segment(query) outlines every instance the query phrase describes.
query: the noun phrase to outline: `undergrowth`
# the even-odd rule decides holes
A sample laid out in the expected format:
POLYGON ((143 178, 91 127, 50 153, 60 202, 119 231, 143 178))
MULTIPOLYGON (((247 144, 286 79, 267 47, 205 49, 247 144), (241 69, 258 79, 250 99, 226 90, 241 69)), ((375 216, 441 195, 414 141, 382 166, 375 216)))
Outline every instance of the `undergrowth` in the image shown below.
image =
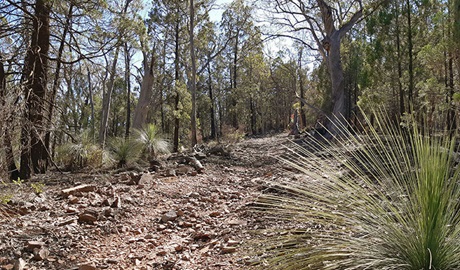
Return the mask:
POLYGON ((366 117, 366 124, 371 127, 361 135, 351 134, 344 127, 334 142, 307 138, 303 144, 291 144, 288 149, 290 153, 281 160, 302 172, 305 177, 280 181, 272 183, 276 191, 264 195, 258 199, 255 210, 267 218, 277 220, 279 229, 269 228, 253 246, 261 261, 262 268, 277 269, 432 269, 460 269, 460 207, 459 168, 455 160, 456 144, 455 137, 444 135, 430 135, 423 133, 421 128, 415 124, 403 128, 386 117, 380 117, 373 127, 366 117))

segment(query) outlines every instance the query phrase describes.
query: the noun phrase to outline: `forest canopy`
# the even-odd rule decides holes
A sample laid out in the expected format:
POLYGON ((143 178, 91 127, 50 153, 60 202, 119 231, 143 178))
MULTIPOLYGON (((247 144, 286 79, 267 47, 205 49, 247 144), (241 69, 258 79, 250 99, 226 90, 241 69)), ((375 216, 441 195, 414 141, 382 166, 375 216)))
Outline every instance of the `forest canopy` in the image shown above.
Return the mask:
POLYGON ((0 167, 2 177, 28 179, 33 174, 44 173, 64 159, 62 153, 71 146, 86 154, 85 158, 102 163, 104 158, 100 151, 109 147, 114 138, 131 138, 150 125, 154 125, 155 134, 172 143, 172 151, 228 136, 257 135, 283 131, 294 123, 302 130, 324 124, 332 130, 335 125, 326 119, 332 116, 352 122, 359 118, 359 107, 366 112, 377 106, 385 108, 396 119, 403 122, 412 114, 417 119, 425 119, 431 127, 455 130, 460 96, 458 87, 460 68, 460 0, 349 1, 299 0, 254 1, 234 0, 224 4, 210 0, 177 1, 107 0, 5 0, 0 2, 0 136, 1 140, 0 167))

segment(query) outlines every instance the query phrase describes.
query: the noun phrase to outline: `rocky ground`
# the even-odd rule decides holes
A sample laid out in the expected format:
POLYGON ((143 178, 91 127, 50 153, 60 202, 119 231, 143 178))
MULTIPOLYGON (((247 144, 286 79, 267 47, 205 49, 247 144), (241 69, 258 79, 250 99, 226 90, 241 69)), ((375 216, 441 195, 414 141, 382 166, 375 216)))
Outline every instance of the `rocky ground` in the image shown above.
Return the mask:
POLYGON ((247 255, 245 244, 251 239, 251 231, 267 226, 266 221, 248 210, 248 205, 255 201, 266 186, 265 182, 286 176, 276 158, 283 152, 282 145, 288 137, 284 134, 270 137, 247 139, 222 151, 209 151, 206 156, 199 157, 204 169, 183 161, 177 155, 163 164, 159 164, 156 172, 64 173, 55 173, 35 177, 32 182, 5 185, 1 193, 4 199, 11 194, 10 203, 0 205, 0 269, 77 269, 81 270, 100 269, 249 269, 253 259, 247 255))

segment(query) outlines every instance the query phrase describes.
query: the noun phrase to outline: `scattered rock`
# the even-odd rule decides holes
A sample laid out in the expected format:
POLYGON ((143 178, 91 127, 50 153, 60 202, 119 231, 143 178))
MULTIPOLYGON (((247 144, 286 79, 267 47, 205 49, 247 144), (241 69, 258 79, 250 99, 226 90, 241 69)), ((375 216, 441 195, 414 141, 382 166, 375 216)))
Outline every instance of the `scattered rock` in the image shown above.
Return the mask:
POLYGON ((78 223, 79 222, 81 223, 94 224, 94 222, 98 220, 98 213, 93 210, 88 210, 88 209, 79 215, 78 223))
POLYGON ((230 225, 236 226, 237 225, 247 225, 247 221, 235 219, 232 219, 228 221, 227 224, 230 225))
POLYGON ((222 246, 221 253, 223 254, 227 254, 236 252, 237 248, 233 246, 224 246, 223 248, 222 246))
POLYGON ((142 174, 139 174, 135 172, 130 172, 129 175, 130 178, 127 184, 131 185, 135 185, 139 184, 139 182, 142 176, 142 174))
MULTIPOLYGON (((13 264, 8 264, 4 265, 1 265, 1 269, 4 270, 11 270, 15 267, 14 266, 13 264)), ((21 269, 23 269, 22 267, 21 269)))
POLYGON ((166 213, 161 217, 161 221, 164 223, 169 222, 167 221, 172 221, 176 220, 178 216, 176 211, 170 210, 172 211, 170 211, 166 213))
POLYGON ((203 160, 207 158, 207 155, 205 153, 201 152, 195 152, 193 156, 197 159, 199 160, 203 160))
POLYGON ((199 240, 206 241, 210 239, 211 239, 211 233, 207 232, 196 232, 193 237, 193 238, 195 241, 199 240))
POLYGON ((173 169, 168 169, 163 172, 163 176, 168 177, 178 176, 176 175, 176 171, 173 169))
POLYGON ((39 241, 28 241, 26 247, 24 248, 28 251, 32 252, 34 249, 38 249, 42 248, 45 244, 45 242, 39 241))
POLYGON ((95 185, 88 185, 84 184, 78 186, 62 190, 61 193, 62 196, 67 197, 70 195, 73 195, 78 192, 91 192, 97 189, 95 185))
POLYGON ((121 198, 118 196, 116 196, 113 201, 110 205, 110 207, 115 208, 121 208, 121 198))
POLYGON ((79 202, 79 198, 73 195, 70 195, 68 196, 69 204, 78 204, 79 202))
POLYGON ((227 246, 235 246, 239 244, 239 241, 232 240, 228 240, 230 241, 227 241, 227 246))
POLYGON ((187 157, 187 160, 189 164, 195 168, 198 173, 202 173, 204 170, 204 168, 200 161, 197 158, 193 157, 187 157))
POLYGON ((167 251, 165 250, 160 250, 157 252, 157 256, 165 256, 167 253, 167 251))
POLYGON ((217 217, 221 215, 221 212, 217 211, 214 211, 210 213, 209 216, 212 217, 217 217))
POLYGON ((183 251, 184 247, 180 244, 176 244, 174 247, 174 248, 176 252, 180 252, 183 251))
POLYGON ((33 253, 34 253, 34 259, 38 261, 40 261, 44 260, 48 258, 50 253, 49 250, 43 247, 40 249, 35 249, 33 253))
POLYGON ((138 183, 138 185, 145 185, 150 184, 154 182, 152 175, 149 173, 143 173, 138 183))
POLYGON ((79 266, 78 270, 97 270, 97 268, 92 264, 83 264, 79 266))
POLYGON ((63 221, 57 223, 55 224, 59 227, 72 224, 78 219, 72 218, 68 219, 67 219, 63 221))
POLYGON ((230 150, 226 147, 222 145, 217 145, 211 148, 207 151, 207 155, 214 155, 228 157, 230 156, 230 150))
POLYGON ((117 259, 110 258, 106 260, 107 263, 112 264, 118 264, 119 262, 119 260, 117 259))
POLYGON ((21 258, 19 258, 15 263, 12 269, 15 270, 23 270, 25 267, 27 263, 21 258))

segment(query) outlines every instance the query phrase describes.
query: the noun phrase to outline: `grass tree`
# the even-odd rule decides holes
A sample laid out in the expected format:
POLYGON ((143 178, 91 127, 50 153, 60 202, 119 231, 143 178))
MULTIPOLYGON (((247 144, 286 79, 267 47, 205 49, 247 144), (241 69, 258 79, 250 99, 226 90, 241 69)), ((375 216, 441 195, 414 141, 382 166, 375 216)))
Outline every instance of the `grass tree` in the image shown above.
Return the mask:
POLYGON ((159 127, 154 124, 148 124, 142 129, 135 129, 135 135, 136 141, 143 145, 144 150, 147 154, 147 158, 151 160, 155 158, 159 154, 165 154, 170 153, 170 143, 162 137, 160 131, 159 127))
POLYGON ((361 135, 346 134, 332 143, 322 143, 311 138, 301 146, 297 144, 289 147, 290 153, 282 160, 304 173, 302 177, 275 183, 276 192, 266 194, 258 200, 257 207, 265 216, 277 219, 280 230, 269 229, 271 236, 257 242, 257 249, 262 255, 264 267, 269 266, 274 269, 460 269, 460 204, 459 169, 455 159, 456 145, 455 138, 441 135, 428 136, 415 124, 404 128, 383 116, 375 125, 361 135))
POLYGON ((80 169, 84 168, 88 166, 95 168, 102 167, 107 161, 107 153, 99 145, 94 143, 90 132, 87 130, 83 132, 82 131, 81 135, 72 142, 69 142, 62 145, 58 146, 56 160, 58 164, 63 165, 66 169, 71 170, 80 169))
POLYGON ((138 141, 130 138, 116 137, 110 139, 108 145, 108 149, 111 155, 111 157, 116 163, 118 168, 121 168, 137 161, 138 161, 142 153, 143 147, 138 141))

